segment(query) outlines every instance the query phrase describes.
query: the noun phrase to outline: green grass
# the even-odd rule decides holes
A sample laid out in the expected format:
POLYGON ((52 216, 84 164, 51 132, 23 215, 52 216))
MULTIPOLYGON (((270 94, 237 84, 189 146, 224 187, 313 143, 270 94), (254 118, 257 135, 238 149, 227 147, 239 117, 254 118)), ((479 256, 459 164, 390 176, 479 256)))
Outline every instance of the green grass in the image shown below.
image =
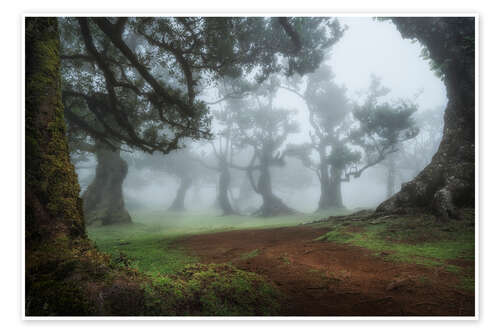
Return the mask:
MULTIPOLYGON (((163 212, 132 212, 133 225, 89 227, 88 234, 100 250, 110 254, 116 259, 124 255, 131 261, 131 265, 143 272, 152 275, 163 273, 169 274, 178 272, 183 269, 186 265, 199 262, 198 258, 190 255, 183 249, 173 245, 173 242, 181 237, 189 235, 252 228, 269 228, 291 226, 316 220, 339 213, 330 211, 312 214, 301 214, 268 218, 262 218, 250 216, 218 216, 214 214, 176 214, 163 212)), ((258 251, 249 255, 257 255, 258 251)))
POLYGON ((255 249, 255 250, 249 252, 242 255, 241 254, 241 259, 246 260, 256 257, 259 253, 259 249, 255 249))
POLYGON ((331 231, 321 236, 316 240, 349 244, 365 248, 374 251, 374 254, 380 256, 383 252, 385 260, 414 263, 429 266, 440 266, 447 271, 461 276, 463 286, 467 288, 474 285, 474 274, 470 270, 464 271, 461 267, 449 262, 457 259, 474 262, 475 252, 474 223, 474 216, 472 211, 464 211, 462 219, 452 221, 446 224, 436 222, 434 217, 425 215, 417 216, 405 216, 380 218, 376 220, 371 220, 336 223, 330 223, 331 231))

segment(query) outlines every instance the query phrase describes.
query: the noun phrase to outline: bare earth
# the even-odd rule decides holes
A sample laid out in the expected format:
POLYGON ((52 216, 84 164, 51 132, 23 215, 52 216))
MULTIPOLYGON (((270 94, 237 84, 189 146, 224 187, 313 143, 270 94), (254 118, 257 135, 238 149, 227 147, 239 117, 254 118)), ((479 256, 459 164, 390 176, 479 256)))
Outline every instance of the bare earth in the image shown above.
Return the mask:
POLYGON ((263 275, 275 284, 287 298, 281 313, 285 316, 433 316, 474 316, 474 293, 458 289, 459 281, 456 274, 448 272, 440 267, 429 267, 413 264, 385 261, 383 255, 377 257, 369 250, 349 245, 312 241, 331 229, 300 226, 286 228, 251 230, 241 230, 192 236, 179 241, 176 245, 184 247, 192 254, 200 257, 203 263, 220 263, 231 262, 239 268, 263 275), (252 251, 255 256, 247 258, 252 251))

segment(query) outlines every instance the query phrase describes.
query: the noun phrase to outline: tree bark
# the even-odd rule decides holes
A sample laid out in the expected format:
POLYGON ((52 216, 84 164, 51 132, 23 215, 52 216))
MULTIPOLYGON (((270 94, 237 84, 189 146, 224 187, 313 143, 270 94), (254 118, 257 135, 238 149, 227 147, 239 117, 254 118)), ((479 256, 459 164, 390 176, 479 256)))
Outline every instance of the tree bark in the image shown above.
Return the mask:
POLYGON ((341 170, 334 168, 328 163, 326 153, 326 144, 320 143, 318 150, 320 159, 319 172, 318 176, 320 183, 321 194, 318 206, 318 211, 320 210, 344 208, 341 189, 341 170))
POLYGON ((61 268, 68 263, 65 254, 69 253, 73 255, 72 259, 78 258, 73 250, 76 244, 81 247, 87 240, 77 177, 69 156, 61 95, 60 63, 59 52, 60 48, 57 18, 37 17, 27 17, 25 23, 25 68, 26 72, 25 91, 25 208, 25 310, 26 316, 37 315, 79 313, 86 313, 86 309, 77 302, 64 302, 71 288, 72 296, 76 298, 81 295, 82 285, 72 285, 68 277, 71 265, 61 268))
POLYGON ((85 220, 87 225, 103 225, 126 224, 132 223, 131 218, 125 207, 122 186, 128 171, 127 163, 120 157, 120 150, 113 151, 103 143, 96 142, 95 148, 97 161, 95 178, 83 195, 83 205, 85 220))
POLYGON ((430 164, 419 173, 415 179, 402 185, 402 190, 378 206, 377 211, 384 212, 399 212, 406 213, 418 210, 431 210, 444 221, 459 216, 459 209, 463 207, 474 207, 475 199, 475 65, 474 57, 475 18, 432 17, 430 18, 396 18, 392 19, 404 38, 418 39, 428 50, 430 58, 443 74, 448 98, 448 104, 445 111, 443 137, 438 150, 430 164))
POLYGON ((56 234, 64 234, 73 238, 85 237, 85 232, 81 201, 79 197, 79 186, 74 168, 70 161, 65 133, 66 129, 63 114, 63 107, 61 97, 61 88, 58 27, 56 18, 26 18, 26 80, 25 84, 26 116, 25 130, 26 140, 26 189, 25 193, 26 209, 26 243, 27 249, 41 242, 45 242, 56 234))
POLYGON ((344 207, 341 189, 341 175, 340 171, 336 169, 332 170, 332 175, 329 174, 328 166, 320 170, 320 178, 319 176, 321 193, 319 202, 318 206, 318 210, 335 209, 344 208, 344 207))
POLYGON ((192 179, 188 177, 183 177, 182 176, 180 185, 177 191, 176 197, 171 205, 168 210, 170 211, 177 212, 185 211, 185 197, 188 190, 192 183, 192 179))

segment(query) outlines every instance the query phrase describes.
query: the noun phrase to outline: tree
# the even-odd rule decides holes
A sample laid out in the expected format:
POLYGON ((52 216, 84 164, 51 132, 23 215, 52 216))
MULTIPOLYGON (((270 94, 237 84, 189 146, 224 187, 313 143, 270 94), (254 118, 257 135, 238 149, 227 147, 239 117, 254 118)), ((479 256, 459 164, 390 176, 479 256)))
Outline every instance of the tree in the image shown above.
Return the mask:
POLYGON ((219 173, 219 178, 217 186, 217 205, 222 211, 224 215, 229 215, 236 214, 236 210, 232 206, 229 199, 229 192, 231 181, 230 165, 233 164, 234 148, 234 137, 237 113, 240 112, 239 108, 242 104, 240 100, 227 99, 225 107, 218 111, 214 111, 214 117, 222 127, 218 132, 216 140, 210 142, 213 155, 216 161, 214 166, 200 159, 199 162, 205 167, 219 173))
POLYGON ((415 177, 430 162, 432 157, 436 152, 442 137, 442 131, 443 125, 442 112, 445 108, 441 106, 435 108, 417 112, 415 113, 414 118, 419 131, 418 135, 413 139, 400 144, 397 152, 389 156, 382 164, 387 170, 387 197, 392 196, 396 191, 397 177, 400 184, 402 180, 407 181, 415 177))
POLYGON ((356 164, 345 173, 347 179, 352 176, 357 178, 367 169, 381 162, 390 154, 397 152, 401 144, 406 141, 414 138, 418 134, 419 130, 412 116, 417 111, 418 107, 415 103, 407 100, 400 100, 393 102, 381 102, 380 98, 385 96, 389 93, 389 89, 382 86, 380 78, 372 76, 367 98, 363 104, 359 105, 355 105, 353 112, 354 119, 357 121, 357 126, 349 132, 349 139, 352 144, 362 148, 364 155, 364 163, 361 165, 356 164))
MULTIPOLYGON (((26 103, 26 228, 25 233, 26 255, 26 314, 31 315, 75 315, 144 314, 144 292, 141 286, 148 278, 138 276, 137 272, 124 272, 112 267, 108 259, 96 250, 86 237, 85 228, 77 178, 70 160, 63 110, 60 65, 60 43, 58 22, 56 18, 38 17, 26 19, 26 57, 25 61, 26 75, 25 97, 26 103)), ((153 77, 124 46, 123 31, 128 19, 122 18, 116 19, 98 18, 94 20, 102 25, 102 31, 127 58, 136 69, 131 71, 143 75, 150 88, 139 93, 147 100, 164 120, 178 113, 187 114, 197 109, 191 106, 189 97, 185 100, 178 94, 167 94, 164 87, 156 85, 153 77)), ((142 145, 146 149, 172 150, 179 140, 167 138, 165 147, 152 146, 143 142, 145 132, 133 133, 121 103, 107 103, 116 100, 113 91, 126 82, 114 80, 107 70, 110 60, 103 61, 101 48, 98 52, 96 59, 90 61, 89 66, 99 61, 103 72, 107 72, 102 82, 107 88, 89 99, 82 98, 86 102, 103 102, 106 108, 98 107, 91 111, 104 129, 107 124, 102 115, 110 116, 135 144, 142 145)), ((300 63, 299 59, 289 62, 292 72, 316 67, 310 60, 318 59, 325 48, 313 48, 303 51, 302 34, 294 29, 296 22, 284 18, 261 20, 267 22, 279 22, 273 31, 279 34, 278 26, 288 32, 280 39, 287 44, 281 46, 289 51, 288 61, 304 54, 317 55, 306 59, 307 63, 300 63)), ((86 128, 97 136, 106 134, 120 141, 124 135, 110 127, 107 132, 86 128)), ((257 40, 250 38, 246 40, 252 47, 260 48, 259 35, 255 35, 257 40)), ((243 65, 237 56, 229 57, 233 64, 243 65)), ((247 70, 252 70, 258 59, 254 63, 246 62, 247 70)), ((86 29, 82 20, 83 33, 90 32, 92 28, 86 29)), ((212 39, 213 43, 222 39, 214 34, 212 39)), ((274 48, 268 52, 273 55, 281 51, 274 48)), ((267 66, 267 70, 277 70, 277 66, 271 68, 267 66)), ((240 27, 233 27, 233 31, 238 31, 240 27)), ((203 50, 212 50, 204 45, 203 50)), ((203 57, 199 53, 193 57, 203 57)), ((122 87, 133 91, 137 89, 122 87)), ((329 43, 320 43, 325 47, 329 43)), ((81 54, 72 54, 75 58, 81 54)))
POLYGON ((174 212, 180 212, 185 210, 185 198, 188 191, 194 183, 200 180, 207 172, 198 164, 199 156, 188 148, 184 148, 172 152, 166 155, 161 153, 145 154, 137 154, 133 157, 134 165, 137 169, 148 169, 152 171, 173 176, 178 179, 179 183, 175 198, 167 209, 174 212))
POLYGON ((26 237, 27 252, 47 238, 55 237, 58 232, 62 231, 71 237, 85 237, 85 231, 79 196, 79 187, 74 169, 69 159, 67 142, 65 136, 65 127, 61 97, 61 91, 59 51, 59 44, 57 20, 52 18, 29 19, 26 22, 26 93, 25 97, 26 105, 26 237))
POLYGON ((125 207, 122 186, 128 171, 128 167, 125 161, 120 156, 120 151, 111 149, 101 142, 97 141, 94 149, 97 160, 96 173, 94 179, 83 194, 83 207, 86 224, 91 225, 132 224, 131 217, 125 207))
POLYGON ((344 207, 341 190, 341 178, 343 169, 353 161, 359 159, 358 154, 352 154, 348 155, 347 151, 341 152, 340 149, 345 146, 346 141, 345 134, 349 121, 348 116, 352 109, 351 104, 346 95, 346 88, 338 86, 334 81, 334 75, 329 66, 323 65, 314 72, 306 77, 307 82, 304 91, 300 91, 297 83, 282 87, 300 97, 305 103, 309 112, 309 121, 312 128, 310 134, 311 142, 304 145, 290 145, 289 150, 296 156, 300 158, 305 166, 313 170, 316 174, 320 183, 321 194, 318 206, 318 210, 344 207), (319 161, 315 161, 312 155, 314 151, 319 161), (336 160, 329 159, 327 155, 336 156, 336 160), (343 153, 344 161, 338 158, 343 153), (336 150, 334 155, 332 150, 336 150))
POLYGON ((370 85, 364 104, 352 104, 346 96, 346 88, 337 86, 334 81, 334 76, 329 67, 324 66, 319 68, 316 72, 307 76, 307 86, 302 94, 297 88, 283 87, 304 99, 309 112, 309 120, 313 130, 310 134, 311 142, 299 145, 289 145, 288 152, 301 159, 305 166, 315 171, 320 182, 321 194, 318 209, 344 208, 341 189, 342 182, 349 182, 353 177, 358 178, 368 169, 383 161, 389 155, 397 151, 398 147, 401 143, 414 137, 418 132, 411 117, 417 109, 416 105, 407 101, 389 102, 380 102, 380 98, 389 93, 388 89, 382 86, 379 78, 372 76, 370 85), (314 151, 317 156, 317 163, 312 155, 314 151))
POLYGON ((292 111, 275 107, 273 103, 278 86, 277 78, 273 77, 252 94, 252 100, 248 100, 243 109, 238 112, 236 121, 237 127, 236 140, 239 147, 250 147, 254 153, 247 167, 233 166, 231 167, 246 171, 252 187, 262 198, 262 206, 254 215, 271 216, 294 213, 295 211, 282 202, 272 191, 270 168, 276 166, 281 167, 285 165, 284 159, 285 155, 280 150, 289 134, 298 132, 298 124, 292 120, 292 111), (260 175, 256 183, 253 176, 256 171, 260 175))
MULTIPOLYGON (((95 181, 84 194, 84 211, 88 225, 98 223, 111 224, 132 222, 124 207, 121 187, 127 172, 126 166, 116 151, 124 145, 151 153, 155 151, 167 153, 178 148, 183 138, 209 138, 210 121, 206 105, 196 99, 201 83, 222 76, 236 77, 257 69, 256 80, 262 80, 272 72, 302 73, 322 59, 324 50, 336 40, 341 31, 338 22, 326 19, 248 18, 80 18, 62 18, 63 72, 63 95, 66 117, 75 131, 68 132, 77 136, 76 142, 92 141, 95 146, 89 150, 95 153, 98 161, 95 181), (262 34, 263 39, 253 44, 251 36, 255 33, 262 34), (284 67, 277 54, 287 58, 288 68, 284 67), (300 35, 293 27, 300 27, 300 35)), ((181 190, 189 188, 189 180, 182 178, 181 190)))
POLYGON ((438 150, 430 164, 426 167, 411 181, 404 184, 399 192, 379 205, 376 211, 406 213, 421 210, 433 211, 441 220, 445 221, 459 216, 459 209, 463 207, 474 207, 475 197, 475 105, 475 19, 471 17, 428 17, 424 18, 391 18, 403 37, 419 41, 425 48, 424 52, 431 61, 431 66, 443 80, 447 90, 448 104, 445 110, 443 136, 438 150))

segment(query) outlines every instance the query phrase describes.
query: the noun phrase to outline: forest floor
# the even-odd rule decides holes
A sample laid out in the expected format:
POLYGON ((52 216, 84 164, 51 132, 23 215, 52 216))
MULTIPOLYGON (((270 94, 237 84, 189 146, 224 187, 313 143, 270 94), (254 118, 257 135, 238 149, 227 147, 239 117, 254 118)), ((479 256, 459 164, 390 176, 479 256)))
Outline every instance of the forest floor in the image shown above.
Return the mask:
POLYGON ((370 316, 377 315, 396 316, 433 315, 474 316, 474 247, 473 224, 467 218, 454 224, 436 226, 431 217, 389 217, 356 221, 346 219, 330 220, 303 226, 256 230, 241 230, 190 236, 172 245, 185 247, 205 263, 231 263, 241 269, 261 274, 276 284, 286 297, 281 314, 288 316, 370 316))
POLYGON ((136 216, 132 227, 105 227, 89 229, 89 234, 100 249, 113 255, 126 254, 138 269, 151 275, 176 273, 189 263, 229 263, 241 269, 262 275, 278 288, 283 296, 280 314, 286 316, 373 316, 377 315, 396 316, 474 316, 475 273, 474 210, 463 212, 463 218, 446 224, 436 223, 435 218, 427 215, 411 216, 388 216, 370 217, 370 213, 328 218, 314 215, 259 219, 248 217, 223 217, 211 218, 200 216, 168 217, 168 224, 163 216, 136 216))

